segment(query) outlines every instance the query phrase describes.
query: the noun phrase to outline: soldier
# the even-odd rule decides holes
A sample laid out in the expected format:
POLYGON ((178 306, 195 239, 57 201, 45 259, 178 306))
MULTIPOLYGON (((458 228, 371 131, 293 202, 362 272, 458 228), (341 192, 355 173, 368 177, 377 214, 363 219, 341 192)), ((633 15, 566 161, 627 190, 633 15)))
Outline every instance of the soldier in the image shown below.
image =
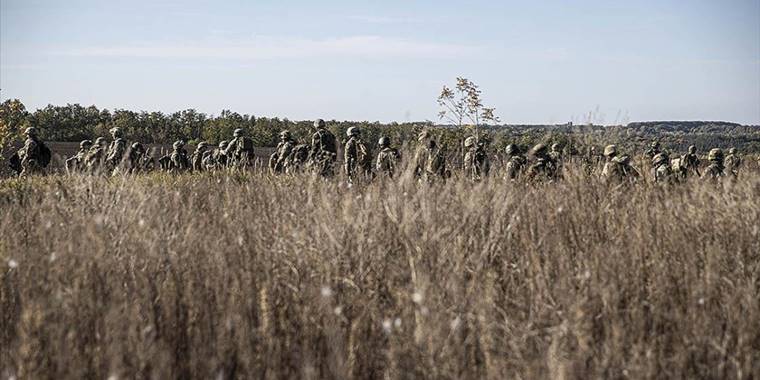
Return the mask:
POLYGON ((428 131, 424 131, 419 134, 418 139, 419 145, 415 154, 415 176, 428 182, 432 182, 436 178, 441 178, 445 179, 448 177, 446 168, 445 155, 443 151, 437 144, 428 131))
POLYGON ((88 152, 92 145, 92 140, 84 140, 80 142, 80 147, 77 153, 73 156, 66 160, 66 167, 69 172, 83 171, 86 168, 85 163, 85 159, 88 152))
POLYGON ((742 163, 742 159, 738 156, 736 147, 729 148, 728 154, 724 160, 725 168, 726 172, 734 177, 738 177, 738 171, 742 163))
POLYGON ((725 176, 723 154, 722 150, 718 148, 714 148, 709 151, 708 156, 708 160, 710 163, 706 169, 702 176, 703 179, 710 179, 715 180, 719 179, 724 176, 725 176))
POLYGON ((651 160, 658 154, 661 153, 661 147, 659 142, 656 141, 651 143, 649 147, 645 150, 645 156, 651 160))
POLYGON ((510 181, 513 181, 518 179, 522 173, 527 161, 525 157, 521 154, 518 147, 513 144, 508 144, 505 150, 507 162, 505 168, 505 178, 510 181))
POLYGON ((245 135, 245 131, 239 128, 234 130, 233 134, 234 138, 229 142, 224 152, 227 157, 228 163, 229 164, 237 168, 244 169, 253 164, 254 154, 253 140, 245 135))
POLYGON ((207 150, 208 144, 205 142, 200 142, 194 151, 191 156, 191 165, 193 171, 203 171, 204 169, 203 161, 204 157, 208 156, 208 148, 207 150))
POLYGON ((210 170, 221 169, 227 167, 227 158, 225 152, 228 142, 223 140, 219 143, 217 148, 208 156, 204 157, 203 162, 206 169, 210 170))
POLYGON ((180 140, 173 143, 173 150, 170 156, 171 171, 179 172, 184 171, 190 168, 190 162, 188 158, 187 152, 184 148, 184 141, 180 140))
POLYGON ((286 169, 286 173, 292 174, 300 172, 304 166, 308 164, 309 154, 311 148, 309 144, 298 144, 293 148, 287 161, 286 169))
POLYGON ((286 172, 293 150, 295 143, 289 131, 285 130, 280 132, 280 141, 277 146, 274 153, 270 156, 269 163, 270 171, 275 174, 286 172))
POLYGON ((312 136, 311 145, 311 150, 309 154, 309 165, 319 174, 324 177, 332 176, 334 163, 337 157, 337 146, 335 137, 326 127, 324 120, 319 119, 314 122, 314 127, 316 130, 312 136))
POLYGON ((487 174, 488 161, 487 156, 482 146, 476 142, 476 139, 473 135, 465 139, 464 145, 467 150, 464 156, 464 163, 463 167, 465 175, 473 181, 478 181, 485 177, 487 174))
POLYGON ((639 177, 638 171, 630 165, 630 157, 625 155, 619 156, 615 145, 607 145, 604 150, 604 155, 607 161, 605 164, 601 174, 604 181, 608 183, 623 183, 627 180, 635 179, 639 177))
POLYGON ((652 177, 655 183, 673 183, 676 179, 673 173, 669 159, 667 153, 662 152, 654 156, 652 160, 652 177))
POLYGON ((345 145, 344 152, 344 170, 350 182, 358 174, 363 174, 368 176, 372 176, 371 167, 371 153, 369 149, 360 137, 361 132, 358 127, 349 127, 346 133, 349 138, 345 145))
POLYGON ((102 137, 98 137, 86 155, 85 162, 87 169, 90 173, 94 173, 99 171, 102 167, 106 157, 107 149, 107 144, 106 139, 102 137))
POLYGON ((37 129, 33 127, 30 127, 25 130, 26 139, 23 147, 17 153, 20 169, 19 176, 26 176, 40 173, 49 163, 51 159, 51 152, 38 136, 37 129))
POLYGON ((131 146, 127 154, 128 173, 135 173, 139 172, 152 170, 154 164, 152 158, 147 154, 143 145, 138 142, 134 142, 131 146))
POLYGON ((126 153, 127 143, 122 137, 122 133, 120 128, 112 128, 110 132, 112 136, 113 140, 109 146, 107 152, 105 161, 109 168, 109 169, 114 170, 120 165, 125 154, 126 153))
POLYGON ((701 177, 701 174, 699 170, 700 161, 696 153, 696 147, 692 144, 688 149, 688 153, 682 156, 680 160, 680 167, 682 176, 686 177, 692 174, 696 175, 697 177, 701 177))
POLYGON ((551 145, 551 149, 549 153, 549 157, 556 163, 560 163, 562 159, 562 155, 561 146, 559 143, 555 143, 551 145))
POLYGON ((400 154, 398 150, 390 146, 390 138, 386 137, 381 137, 378 142, 380 150, 376 162, 375 168, 377 173, 388 176, 388 177, 392 178, 401 159, 400 154))
POLYGON ((555 180, 557 175, 556 169, 556 165, 548 155, 546 144, 540 143, 532 147, 531 154, 533 160, 532 164, 528 167, 526 174, 529 180, 555 180))

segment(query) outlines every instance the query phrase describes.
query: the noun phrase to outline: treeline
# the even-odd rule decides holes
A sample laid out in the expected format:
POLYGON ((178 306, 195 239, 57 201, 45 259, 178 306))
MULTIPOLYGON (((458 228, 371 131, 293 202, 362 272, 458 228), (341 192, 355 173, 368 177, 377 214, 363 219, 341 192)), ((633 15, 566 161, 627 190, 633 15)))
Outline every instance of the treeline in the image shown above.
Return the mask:
MULTIPOLYGON (((9 139, 18 138, 26 127, 37 127, 43 140, 70 142, 108 135, 108 129, 120 127, 128 140, 146 143, 167 143, 182 139, 192 144, 201 141, 214 143, 231 138, 234 128, 244 128, 257 146, 276 146, 280 130, 288 129, 298 141, 309 141, 312 121, 294 121, 286 119, 261 117, 224 110, 218 115, 210 115, 191 109, 172 113, 136 111, 122 109, 110 110, 76 104, 61 106, 50 105, 32 112, 28 111, 20 100, 12 99, 0 104, 0 143, 7 143, 9 139)), ((713 147, 736 147, 746 152, 760 152, 760 127, 720 122, 658 122, 632 123, 626 126, 570 125, 511 125, 483 126, 478 130, 488 132, 494 149, 499 149, 512 142, 526 147, 539 141, 549 143, 558 142, 568 147, 583 145, 615 143, 629 150, 638 150, 653 140, 658 140, 669 149, 681 151, 693 143, 701 150, 713 147)), ((348 127, 361 126, 366 141, 373 143, 382 136, 389 136, 396 143, 414 141, 416 134, 424 128, 435 128, 442 143, 456 150, 467 135, 474 133, 473 129, 437 126, 430 122, 414 123, 398 123, 360 122, 327 120, 328 127, 342 140, 348 127)))

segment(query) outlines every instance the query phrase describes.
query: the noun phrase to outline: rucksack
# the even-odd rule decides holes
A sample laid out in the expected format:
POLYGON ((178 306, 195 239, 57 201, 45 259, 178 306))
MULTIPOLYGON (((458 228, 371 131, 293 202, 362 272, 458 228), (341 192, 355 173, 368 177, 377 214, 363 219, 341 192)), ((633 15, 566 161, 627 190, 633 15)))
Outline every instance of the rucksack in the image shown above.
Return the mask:
POLYGON ((15 153, 14 155, 10 157, 9 161, 9 165, 12 170, 18 174, 20 174, 22 170, 21 161, 20 157, 19 157, 18 153, 15 153))
POLYGON ((50 163, 52 158, 52 154, 50 150, 45 144, 40 142, 39 144, 40 154, 39 165, 43 168, 47 167, 50 163))
POLYGON ((323 150, 337 155, 336 141, 335 136, 330 132, 326 130, 319 130, 318 132, 320 141, 322 146, 323 150))
POLYGON ((254 149, 254 144, 252 139, 247 137, 242 137, 238 142, 238 147, 239 151, 244 152, 252 152, 254 149))

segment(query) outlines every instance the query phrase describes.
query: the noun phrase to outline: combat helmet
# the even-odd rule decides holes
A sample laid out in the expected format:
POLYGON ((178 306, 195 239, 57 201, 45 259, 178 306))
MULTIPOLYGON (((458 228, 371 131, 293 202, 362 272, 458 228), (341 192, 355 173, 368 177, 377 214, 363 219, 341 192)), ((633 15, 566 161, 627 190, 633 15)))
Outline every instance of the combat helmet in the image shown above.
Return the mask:
POLYGON ((536 157, 540 157, 545 156, 547 151, 547 147, 546 144, 540 143, 536 145, 531 149, 531 155, 532 155, 536 157))
POLYGON ((351 127, 347 129, 347 136, 351 137, 353 136, 357 136, 360 134, 360 130, 359 127, 351 127))
POLYGON ((93 144, 91 140, 84 140, 80 142, 80 148, 86 148, 90 147, 93 144))
POLYGON ((111 135, 115 138, 117 138, 121 137, 122 133, 121 134, 121 129, 117 127, 115 127, 111 129, 110 130, 111 135))
POLYGON ((696 146, 692 145, 691 144, 688 148, 688 153, 691 154, 695 154, 696 152, 696 146))
POLYGON ((106 139, 103 137, 98 137, 95 141, 95 145, 101 146, 106 144, 106 139))
POLYGON ((279 133, 281 134, 279 134, 282 140, 288 140, 291 138, 291 134, 290 131, 286 130, 284 130, 279 133))
POLYGON ((207 148, 208 144, 204 141, 205 142, 201 142, 197 145, 197 149, 203 149, 207 148))
POLYGON ((326 126, 326 124, 324 120, 322 119, 316 119, 314 123, 314 128, 325 128, 326 126))
POLYGON ((664 163, 667 163, 669 158, 667 154, 665 153, 658 153, 653 157, 652 162, 653 166, 658 166, 664 163))
POLYGON ((723 160, 723 154, 722 150, 718 148, 714 148, 709 151, 708 156, 708 160, 714 162, 722 162, 723 160))
POLYGON ((183 147, 184 146, 184 142, 182 140, 178 140, 173 143, 173 149, 177 150, 183 147))
POLYGON ((464 142, 464 146, 467 148, 474 146, 476 143, 476 138, 473 136, 469 136, 471 137, 467 137, 464 142))
POLYGON ((390 146, 390 138, 388 137, 381 137, 378 142, 378 145, 381 147, 386 147, 390 146))
POLYGON ((29 136, 36 136, 38 132, 36 128, 34 127, 29 127, 25 129, 25 134, 29 136))
POLYGON ((219 141, 221 142, 218 144, 218 146, 220 149, 225 149, 227 147, 228 143, 228 141, 224 140, 223 141, 219 141))
POLYGON ((604 153, 603 151, 604 156, 609 157, 615 157, 613 156, 617 155, 617 149, 616 145, 612 144, 611 145, 607 145, 604 149, 604 153))
POLYGON ((244 130, 240 128, 238 128, 234 130, 233 135, 235 137, 240 137, 244 135, 244 130))
POLYGON ((733 155, 737 154, 737 149, 734 147, 733 147, 729 149, 728 154, 733 155))
POLYGON ((510 156, 515 155, 519 153, 519 148, 514 144, 508 144, 505 149, 505 153, 510 156))

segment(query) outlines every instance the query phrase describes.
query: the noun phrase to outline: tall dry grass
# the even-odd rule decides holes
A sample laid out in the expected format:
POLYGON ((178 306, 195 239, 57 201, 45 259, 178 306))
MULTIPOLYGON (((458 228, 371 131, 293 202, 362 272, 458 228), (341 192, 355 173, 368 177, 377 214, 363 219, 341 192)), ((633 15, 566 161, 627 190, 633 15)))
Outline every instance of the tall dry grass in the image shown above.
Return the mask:
POLYGON ((1 182, 0 195, 0 375, 24 378, 430 378, 721 378, 760 378, 760 174, 717 185, 697 182, 671 188, 646 184, 613 189, 570 170, 565 180, 551 185, 506 184, 494 178, 478 185, 455 179, 446 184, 422 185, 409 178, 351 187, 314 178, 216 174, 115 178, 58 176, 1 182))

